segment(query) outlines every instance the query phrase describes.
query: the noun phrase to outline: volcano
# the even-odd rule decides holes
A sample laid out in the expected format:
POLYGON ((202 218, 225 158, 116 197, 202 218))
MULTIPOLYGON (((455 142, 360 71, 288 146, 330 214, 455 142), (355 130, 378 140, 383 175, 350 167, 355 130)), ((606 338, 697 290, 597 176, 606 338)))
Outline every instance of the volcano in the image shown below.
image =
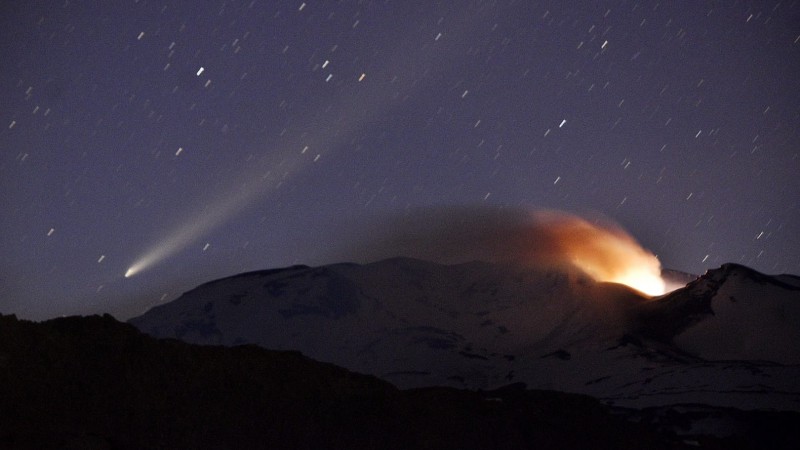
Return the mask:
POLYGON ((791 275, 769 276, 740 265, 728 264, 710 271, 667 295, 651 298, 620 284, 597 282, 579 271, 538 269, 507 264, 473 263, 446 265, 408 258, 393 258, 369 264, 337 264, 318 267, 299 266, 246 273, 203 284, 170 303, 156 307, 129 322, 152 337, 176 338, 190 343, 227 345, 254 344, 276 350, 298 350, 311 358, 382 378, 401 388, 440 386, 486 390, 522 382, 529 388, 587 394, 615 407, 640 409, 691 404, 748 410, 800 410, 800 278, 791 275))

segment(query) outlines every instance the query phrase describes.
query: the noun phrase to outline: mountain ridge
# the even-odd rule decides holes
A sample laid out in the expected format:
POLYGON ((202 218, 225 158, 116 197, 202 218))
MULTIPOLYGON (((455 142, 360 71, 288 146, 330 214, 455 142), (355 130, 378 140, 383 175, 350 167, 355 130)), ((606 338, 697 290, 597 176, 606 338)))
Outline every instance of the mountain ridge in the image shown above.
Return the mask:
MULTIPOLYGON (((800 375, 795 343, 769 346, 779 335, 760 340, 757 327, 770 327, 762 322, 747 329, 745 341, 759 344, 753 347, 719 344, 736 328, 725 325, 722 330, 697 328, 722 314, 737 319, 740 308, 760 308, 762 296, 774 298, 770 311, 800 305, 794 290, 783 288, 784 278, 775 283, 758 283, 752 280, 770 281, 771 277, 733 265, 710 271, 682 288, 658 298, 647 298, 620 284, 598 283, 578 271, 543 270, 480 262, 446 265, 408 258, 395 258, 362 265, 347 263, 244 274, 205 285, 130 321, 141 330, 158 337, 173 337, 196 343, 234 345, 251 342, 268 348, 299 350, 313 358, 381 377, 402 388, 445 386, 472 389, 493 389, 512 382, 525 382, 529 387, 587 394, 617 406, 645 407, 692 402, 696 392, 702 392, 702 401, 716 406, 800 410, 800 388, 794 380, 800 375), (730 286, 741 301, 732 307, 719 296, 730 286), (711 389, 706 388, 709 377, 717 379, 711 389), (762 374, 754 379, 753 369, 762 374)), ((794 331, 789 327, 775 329, 790 336, 794 331)), ((780 320, 772 312, 764 320, 780 320)))

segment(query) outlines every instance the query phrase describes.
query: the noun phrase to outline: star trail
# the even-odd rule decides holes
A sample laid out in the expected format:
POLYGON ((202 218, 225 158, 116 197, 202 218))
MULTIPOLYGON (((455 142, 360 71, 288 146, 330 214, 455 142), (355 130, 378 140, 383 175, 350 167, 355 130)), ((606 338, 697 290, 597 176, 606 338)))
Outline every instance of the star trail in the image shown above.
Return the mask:
POLYGON ((476 207, 522 211, 555 210, 612 220, 658 257, 664 267, 697 274, 731 261, 768 273, 800 273, 800 88, 800 6, 797 2, 513 1, 396 2, 392 1, 210 1, 196 2, 139 0, 122 2, 37 2, 0 6, 3 68, 0 78, 0 312, 35 318, 107 312, 126 319, 208 280, 245 271, 290 265, 333 263, 342 240, 357 239, 357 224, 425 208, 476 207))

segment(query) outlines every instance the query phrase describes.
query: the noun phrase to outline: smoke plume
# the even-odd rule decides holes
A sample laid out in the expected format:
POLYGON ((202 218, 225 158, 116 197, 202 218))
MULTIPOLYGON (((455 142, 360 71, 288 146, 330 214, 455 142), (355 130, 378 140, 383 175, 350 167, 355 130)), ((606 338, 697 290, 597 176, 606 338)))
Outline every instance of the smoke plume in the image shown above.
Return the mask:
POLYGON ((625 284, 649 295, 659 295, 665 293, 659 260, 621 228, 613 224, 591 222, 578 216, 556 211, 530 211, 462 207, 457 208, 416 210, 404 215, 377 221, 366 228, 358 230, 358 244, 345 249, 337 258, 361 262, 368 262, 395 256, 405 256, 443 263, 452 264, 479 260, 498 263, 508 263, 551 268, 571 267, 579 269, 596 280, 625 284))

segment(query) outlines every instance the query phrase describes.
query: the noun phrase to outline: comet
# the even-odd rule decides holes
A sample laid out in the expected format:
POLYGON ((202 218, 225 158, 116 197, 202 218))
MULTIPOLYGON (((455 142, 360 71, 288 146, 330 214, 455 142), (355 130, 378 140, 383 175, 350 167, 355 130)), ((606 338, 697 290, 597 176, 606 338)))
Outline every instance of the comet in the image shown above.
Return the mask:
MULTIPOLYGON (((365 73, 349 82, 336 83, 336 95, 323 103, 308 106, 307 120, 281 132, 280 137, 261 148, 262 156, 248 164, 227 186, 222 186, 203 207, 186 212, 184 220, 151 245, 131 263, 124 274, 125 278, 131 278, 186 249, 202 237, 233 218, 244 209, 274 192, 291 178, 313 164, 323 164, 327 154, 346 145, 374 124, 376 117, 388 116, 394 108, 399 106, 414 92, 427 87, 415 78, 399 78, 395 75, 410 66, 431 66, 437 68, 426 72, 426 80, 430 83, 460 64, 444 57, 465 54, 465 41, 457 39, 443 39, 432 46, 423 35, 413 34, 414 38, 394 43, 396 47, 384 53, 386 57, 382 64, 376 63, 367 81, 365 73)), ((468 32, 477 24, 465 10, 461 19, 452 19, 458 26, 449 32, 453 36, 468 32)), ((182 159, 188 159, 187 151, 178 150, 182 159)), ((201 68, 197 72, 198 77, 205 69, 201 68)))
POLYGON ((251 173, 249 178, 258 180, 238 189, 230 188, 227 193, 208 206, 190 215, 188 219, 172 229, 166 236, 155 243, 135 260, 127 269, 124 276, 130 278, 146 270, 169 257, 183 250, 199 239, 230 219, 249 205, 257 198, 265 197, 280 186, 281 180, 301 165, 309 163, 308 158, 294 158, 290 163, 280 163, 268 161, 262 161, 262 167, 271 167, 278 166, 282 167, 282 171, 269 171, 258 177, 251 173))

